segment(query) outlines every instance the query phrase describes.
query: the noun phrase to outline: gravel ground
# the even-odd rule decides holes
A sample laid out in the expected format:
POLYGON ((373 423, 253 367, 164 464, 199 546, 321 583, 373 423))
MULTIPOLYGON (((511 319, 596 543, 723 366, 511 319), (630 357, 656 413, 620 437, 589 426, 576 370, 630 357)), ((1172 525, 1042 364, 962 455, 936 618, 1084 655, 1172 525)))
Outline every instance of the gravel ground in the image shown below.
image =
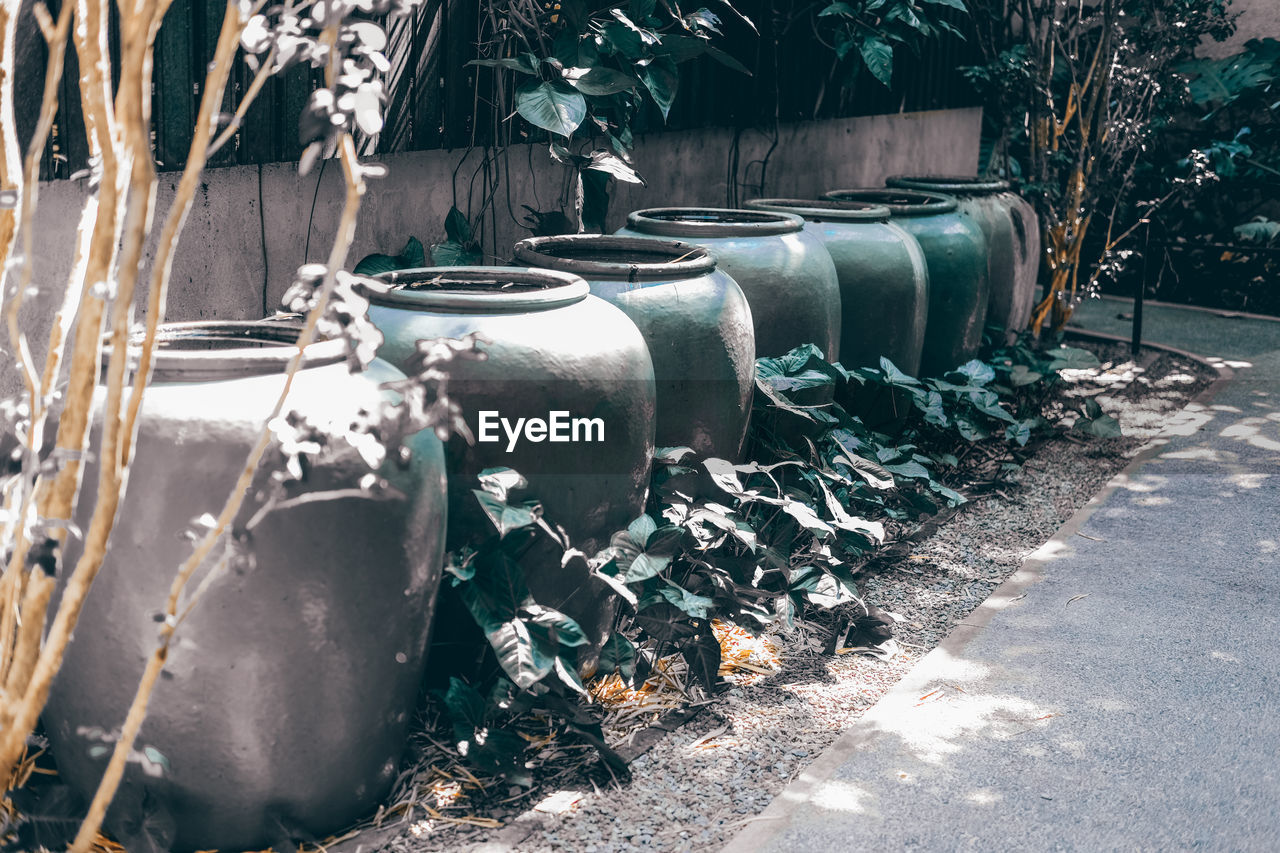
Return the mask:
POLYGON ((782 670, 770 676, 739 680, 692 721, 672 733, 631 765, 632 781, 600 789, 585 779, 567 790, 539 792, 549 798, 500 830, 419 821, 402 823, 391 838, 356 837, 342 845, 342 850, 434 851, 455 850, 584 851, 685 850, 718 848, 765 808, 781 790, 982 601, 1161 430, 1162 424, 1214 378, 1211 370, 1187 359, 1147 350, 1134 363, 1121 345, 1085 344, 1104 360, 1103 371, 1072 371, 1073 394, 1096 396, 1105 411, 1120 419, 1126 437, 1114 439, 1059 438, 1045 444, 1011 482, 968 503, 904 556, 868 577, 863 591, 867 602, 899 615, 893 654, 885 659, 864 654, 821 655, 825 638, 805 633, 776 640, 783 651, 782 670))

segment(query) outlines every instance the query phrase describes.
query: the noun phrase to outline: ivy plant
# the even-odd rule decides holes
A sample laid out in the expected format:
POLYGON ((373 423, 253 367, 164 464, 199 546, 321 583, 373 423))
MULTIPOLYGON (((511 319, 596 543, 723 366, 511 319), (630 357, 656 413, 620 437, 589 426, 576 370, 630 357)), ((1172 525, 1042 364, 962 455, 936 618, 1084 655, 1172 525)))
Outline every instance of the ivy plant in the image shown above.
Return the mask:
MULTIPOLYGON (((448 572, 501 667, 492 693, 501 707, 481 707, 482 688, 453 683, 444 699, 460 749, 475 766, 526 784, 525 743, 484 736, 496 720, 535 708, 562 721, 612 763, 618 758, 604 745, 586 692, 570 662, 586 638, 574 621, 531 600, 519 561, 533 539, 549 535, 562 547, 564 564, 587 570, 613 590, 621 606, 614 630, 600 650, 596 676, 616 675, 632 685, 644 684, 660 660, 677 653, 685 660, 692 683, 711 693, 718 688, 721 651, 711 623, 718 619, 756 634, 775 623, 792 626, 809 611, 853 603, 871 619, 874 610, 859 598, 858 577, 863 564, 922 517, 967 500, 955 487, 964 449, 983 441, 1016 449, 1052 427, 1040 413, 1060 370, 1097 366, 1091 352, 1063 346, 1037 350, 1025 339, 933 379, 910 378, 886 359, 876 368, 849 369, 825 361, 816 346, 802 346, 781 357, 759 359, 746 463, 698 457, 687 446, 657 449, 646 509, 590 557, 572 548, 532 499, 518 496, 528 483, 509 468, 485 471, 474 494, 493 527, 483 542, 451 555, 448 572), (837 402, 850 390, 870 387, 901 395, 909 409, 892 434, 871 429, 837 402)), ((1089 400, 1075 428, 1100 436, 1112 435, 1116 424, 1089 400)))

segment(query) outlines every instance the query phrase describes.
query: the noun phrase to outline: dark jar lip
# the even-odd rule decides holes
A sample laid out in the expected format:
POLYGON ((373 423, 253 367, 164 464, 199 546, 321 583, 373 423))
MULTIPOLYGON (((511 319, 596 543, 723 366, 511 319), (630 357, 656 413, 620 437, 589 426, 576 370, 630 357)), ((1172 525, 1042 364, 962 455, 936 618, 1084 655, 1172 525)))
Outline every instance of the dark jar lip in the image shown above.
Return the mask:
POLYGON ((690 238, 762 237, 782 235, 800 232, 803 228, 803 219, 797 215, 775 211, 688 207, 669 207, 638 210, 628 214, 628 227, 632 230, 663 237, 690 238))
POLYGON ((983 195, 1009 191, 1011 185, 1006 180, 973 176, 939 175, 898 175, 887 178, 885 182, 886 186, 892 188, 911 189, 959 195, 983 195))
MULTIPOLYGON (((244 376, 284 373, 298 353, 297 343, 302 331, 302 323, 271 321, 194 321, 162 323, 157 329, 153 361, 152 381, 206 381, 244 376)), ((346 356, 346 343, 341 340, 316 341, 305 348, 300 370, 342 362, 346 356)), ((137 369, 141 351, 142 333, 134 333, 129 342, 129 369, 137 369)), ((108 345, 103 348, 101 363, 104 371, 112 350, 108 345)))
POLYGON ((824 198, 839 201, 861 201, 886 206, 893 217, 932 216, 951 212, 957 209, 957 202, 954 197, 940 193, 909 189, 885 188, 855 188, 834 190, 824 193, 824 198))
POLYGON ((541 268, 573 273, 587 279, 623 280, 631 281, 692 278, 714 272, 717 264, 714 255, 704 247, 681 241, 660 238, 598 235, 564 235, 527 238, 515 244, 514 253, 517 261, 541 268))
POLYGON ((747 201, 745 204, 750 208, 755 209, 785 212, 797 215, 808 221, 882 222, 890 219, 890 210, 886 206, 864 201, 821 199, 765 198, 747 201))
POLYGON ((589 295, 589 286, 580 276, 553 270, 490 266, 477 267, 431 267, 402 270, 381 274, 374 278, 390 285, 388 290, 375 290, 371 287, 366 291, 372 303, 382 306, 412 310, 460 313, 524 313, 553 309, 581 302, 589 295))

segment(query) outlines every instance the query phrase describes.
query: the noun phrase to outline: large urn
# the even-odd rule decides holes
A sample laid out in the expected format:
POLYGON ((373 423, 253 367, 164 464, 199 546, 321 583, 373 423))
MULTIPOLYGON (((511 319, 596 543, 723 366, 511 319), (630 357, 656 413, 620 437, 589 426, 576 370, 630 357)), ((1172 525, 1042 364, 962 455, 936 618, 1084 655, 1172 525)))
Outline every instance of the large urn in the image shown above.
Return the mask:
MULTIPOLYGON (((485 359, 455 361, 450 371, 449 396, 461 409, 476 442, 454 435, 445 448, 449 480, 449 548, 472 544, 495 531, 473 494, 483 469, 512 467, 528 480, 528 493, 542 502, 547 520, 565 528, 573 547, 591 555, 644 510, 654 449, 655 399, 654 372, 644 338, 624 312, 591 294, 582 278, 557 271, 500 267, 443 267, 400 271, 380 276, 392 289, 371 294, 370 318, 385 336, 378 356, 409 370, 418 340, 479 334, 485 359)), ((572 616, 589 635, 588 653, 598 649, 609 629, 615 608, 606 586, 589 575, 579 560, 577 572, 563 567, 560 552, 546 547, 524 558, 525 580, 537 602, 572 616)), ((455 656, 449 649, 470 642, 452 613, 442 613, 432 647, 432 671, 455 656)))
POLYGON ((751 309, 742 290, 727 273, 718 269, 714 255, 705 248, 681 241, 652 238, 588 235, 528 238, 516 244, 515 257, 519 263, 581 275, 595 295, 617 306, 636 324, 648 345, 657 385, 657 445, 689 447, 699 454, 737 460, 745 437, 754 385, 755 344, 751 309))
POLYGON ((1027 327, 1035 300, 1041 253, 1039 222, 1033 206, 1010 188, 1008 181, 973 177, 943 176, 895 176, 886 180, 887 186, 944 193, 956 197, 959 210, 970 215, 982 230, 987 242, 990 289, 986 325, 1003 328, 1009 341, 1027 327))
MULTIPOLYGON (((441 568, 446 512, 443 446, 429 430, 406 439, 407 456, 394 455, 372 478, 368 463, 343 436, 354 419, 397 397, 379 386, 404 375, 377 359, 362 374, 349 372, 342 340, 307 346, 283 410, 300 414, 326 447, 301 465, 303 476, 272 492, 273 462, 260 469, 229 534, 194 579, 181 606, 194 605, 179 625, 124 780, 154 811, 171 815, 177 827, 174 849, 259 849, 277 839, 280 826, 299 827, 320 838, 376 810, 396 777, 418 691, 441 568)), ((43 716, 62 777, 86 798, 93 795, 148 658, 156 647, 158 626, 175 573, 191 553, 205 514, 220 512, 285 385, 285 368, 297 353, 297 326, 210 322, 161 326, 152 382, 144 395, 129 482, 99 575, 89 594, 43 716)), ((76 523, 87 530, 99 473, 98 460, 88 460, 76 523)), ((101 440, 103 392, 99 388, 92 441, 101 440)), ((65 560, 72 567, 80 553, 73 539, 65 560)))
POLYGON ((656 208, 632 212, 619 235, 676 238, 711 249, 721 269, 728 273, 743 290, 752 311, 757 357, 780 357, 799 345, 814 343, 830 362, 840 358, 841 296, 835 265, 820 239, 804 229, 804 219, 782 211, 689 208, 656 208))
POLYGON ((959 210, 956 200, 949 196, 917 190, 882 189, 835 190, 824 194, 827 198, 839 201, 858 201, 888 207, 892 221, 912 235, 919 243, 925 258, 929 280, 929 309, 919 375, 939 376, 976 356, 981 345, 989 293, 986 241, 978 224, 959 210))

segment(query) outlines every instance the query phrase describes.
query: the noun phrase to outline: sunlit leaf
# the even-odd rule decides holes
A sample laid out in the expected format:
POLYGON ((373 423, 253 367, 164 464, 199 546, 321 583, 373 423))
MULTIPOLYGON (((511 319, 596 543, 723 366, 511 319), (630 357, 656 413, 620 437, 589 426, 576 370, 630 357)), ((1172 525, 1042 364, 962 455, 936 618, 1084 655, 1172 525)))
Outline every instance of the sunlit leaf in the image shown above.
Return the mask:
POLYGON ((516 91, 515 98, 516 108, 520 115, 533 125, 565 137, 570 137, 586 117, 587 107, 584 95, 565 83, 558 81, 535 81, 524 82, 516 91))

